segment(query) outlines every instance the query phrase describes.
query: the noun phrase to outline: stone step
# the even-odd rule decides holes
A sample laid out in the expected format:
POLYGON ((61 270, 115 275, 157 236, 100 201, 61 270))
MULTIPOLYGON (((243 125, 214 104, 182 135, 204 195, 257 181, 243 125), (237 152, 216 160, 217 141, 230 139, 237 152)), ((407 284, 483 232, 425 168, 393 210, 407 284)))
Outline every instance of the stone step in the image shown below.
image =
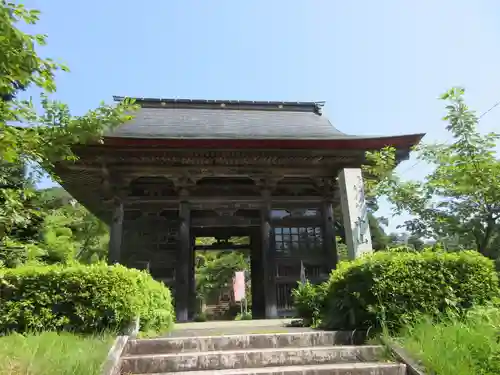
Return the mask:
POLYGON ((186 352, 215 351, 272 348, 301 347, 345 345, 361 344, 364 340, 364 333, 360 332, 354 333, 346 331, 328 331, 324 332, 320 331, 316 332, 312 332, 302 332, 271 334, 236 335, 220 336, 183 337, 177 338, 163 338, 130 340, 125 349, 124 353, 128 355, 177 353, 186 352))
MULTIPOLYGON (((406 365, 402 364, 369 362, 371 363, 354 363, 332 364, 292 366, 267 367, 261 368, 251 368, 235 369, 217 370, 216 375, 406 375, 406 365)), ((152 375, 214 375, 213 369, 206 371, 195 371, 158 373, 152 375)))
POLYGON ((247 349, 243 350, 191 352, 147 355, 124 355, 121 360, 121 367, 122 373, 129 373, 138 374, 187 371, 199 371, 265 367, 282 366, 294 366, 339 363, 370 362, 376 361, 383 356, 385 350, 382 346, 374 345, 367 345, 363 346, 342 346, 320 347, 285 348, 247 349))

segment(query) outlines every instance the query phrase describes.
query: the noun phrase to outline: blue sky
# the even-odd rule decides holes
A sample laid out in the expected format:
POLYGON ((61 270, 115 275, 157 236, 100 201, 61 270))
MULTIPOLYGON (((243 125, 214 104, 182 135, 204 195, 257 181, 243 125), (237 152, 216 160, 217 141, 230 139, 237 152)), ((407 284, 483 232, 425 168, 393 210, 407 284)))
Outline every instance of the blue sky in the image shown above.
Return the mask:
MULTIPOLYGON (((450 86, 461 85, 467 89, 468 103, 481 113, 500 100, 500 23, 500 2, 493 0, 426 0, 416 1, 386 0, 373 1, 307 0, 149 0, 142 3, 130 0, 43 1, 29 0, 24 2, 27 6, 43 10, 42 19, 35 30, 49 35, 49 44, 42 53, 60 59, 69 65, 72 73, 59 76, 57 98, 70 104, 74 114, 80 114, 115 95, 179 98, 317 101, 326 101, 325 113, 336 127, 347 133, 384 135, 426 132, 426 141, 449 140, 441 118, 444 114, 443 103, 435 99, 450 86)), ((428 169, 410 159, 398 168, 407 178, 421 178, 428 169)), ((484 117, 480 124, 481 131, 500 130, 500 107, 484 117)), ((401 219, 393 218, 389 228, 394 229, 401 219)), ((388 206, 384 204, 380 213, 389 216, 388 206)))

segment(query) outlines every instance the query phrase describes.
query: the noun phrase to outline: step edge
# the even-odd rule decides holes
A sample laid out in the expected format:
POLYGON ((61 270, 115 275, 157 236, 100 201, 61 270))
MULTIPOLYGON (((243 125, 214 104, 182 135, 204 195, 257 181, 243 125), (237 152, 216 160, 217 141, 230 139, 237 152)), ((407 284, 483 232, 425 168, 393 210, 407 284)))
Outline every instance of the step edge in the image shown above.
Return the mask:
POLYGON ((137 374, 135 375, 175 375, 173 374, 182 375, 213 375, 215 370, 218 375, 230 374, 234 374, 234 371, 239 372, 243 374, 247 371, 255 373, 259 372, 264 373, 275 370, 280 371, 288 371, 322 369, 330 369, 334 370, 341 369, 372 369, 376 368, 387 369, 406 369, 406 365, 401 363, 393 362, 355 362, 351 363, 337 363, 325 364, 280 366, 249 368, 214 370, 204 370, 198 371, 198 370, 174 372, 151 373, 137 374))
MULTIPOLYGON (((225 353, 239 351, 246 351, 259 350, 257 351, 270 350, 282 349, 284 350, 289 349, 314 348, 323 349, 328 348, 332 348, 345 347, 350 345, 320 344, 312 346, 289 346, 277 348, 267 347, 260 348, 256 348, 248 347, 250 348, 221 349, 204 351, 204 353, 224 352, 225 353)), ((157 351, 152 351, 141 355, 151 355, 174 354, 182 354, 197 353, 197 348, 189 348, 189 350, 183 351, 176 351, 168 352, 162 351, 162 347, 157 351)), ((128 353, 123 356, 140 356, 141 354, 128 353)), ((358 345, 357 347, 365 347, 370 345, 358 345)))
POLYGON ((142 342, 165 341, 175 341, 188 339, 193 340, 193 339, 200 340, 219 338, 229 339, 242 336, 249 337, 277 336, 309 336, 321 334, 323 335, 330 336, 337 334, 353 334, 353 331, 313 331, 309 332, 307 331, 305 332, 291 332, 269 333, 264 333, 248 334, 244 333, 240 334, 220 335, 192 336, 164 337, 149 338, 135 339, 129 340, 129 342, 142 342))
POLYGON ((225 355, 231 353, 239 354, 243 353, 262 352, 275 352, 298 351, 306 351, 325 350, 325 349, 337 351, 344 350, 350 350, 357 349, 364 350, 368 349, 381 350, 386 349, 381 345, 334 345, 332 346, 323 346, 301 347, 270 348, 253 348, 234 350, 220 350, 197 352, 185 352, 167 353, 149 354, 127 355, 122 356, 121 359, 135 359, 140 358, 163 357, 168 358, 182 356, 192 356, 212 355, 216 354, 225 355))

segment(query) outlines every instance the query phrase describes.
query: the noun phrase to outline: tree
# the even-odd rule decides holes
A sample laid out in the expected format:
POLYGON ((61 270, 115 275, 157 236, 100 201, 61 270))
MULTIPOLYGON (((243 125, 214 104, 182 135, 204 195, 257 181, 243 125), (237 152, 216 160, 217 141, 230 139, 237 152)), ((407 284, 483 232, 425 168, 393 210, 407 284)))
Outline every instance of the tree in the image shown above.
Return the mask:
POLYGON ((384 230, 383 225, 387 225, 387 219, 383 218, 379 218, 374 215, 370 210, 368 213, 368 218, 371 236, 372 242, 372 246, 374 250, 382 250, 386 249, 389 243, 389 238, 386 234, 384 230))
POLYGON ((197 291, 199 296, 205 300, 211 299, 219 296, 221 292, 231 287, 233 278, 236 271, 248 271, 249 267, 246 255, 240 251, 231 250, 217 252, 213 251, 209 252, 203 256, 203 260, 197 258, 196 277, 197 291))
MULTIPOLYGON (((31 35, 23 32, 16 26, 23 24, 33 25, 38 21, 39 11, 26 9, 23 5, 0 0, 0 90, 0 161, 3 165, 30 165, 38 173, 48 171, 54 179, 58 178, 51 173, 54 162, 75 159, 72 149, 72 145, 100 141, 105 131, 129 120, 136 107, 129 99, 113 107, 103 103, 96 109, 90 111, 82 116, 73 116, 66 104, 49 99, 49 95, 56 90, 55 75, 57 71, 68 71, 67 67, 50 59, 43 59, 36 52, 37 47, 45 45, 46 35, 31 35), (21 100, 17 98, 18 91, 31 87, 37 88, 41 93, 39 99, 41 111, 37 110, 33 100, 21 100)), ((27 204, 35 194, 31 186, 24 185, 20 188, 9 185, 6 176, 0 174, 0 242, 5 242, 6 237, 16 228, 25 227, 39 214, 36 208, 27 204)))
POLYGON ((408 246, 409 245, 411 246, 417 251, 419 251, 423 249, 425 244, 423 240, 417 235, 413 234, 408 236, 406 241, 408 246))
POLYGON ((393 206, 395 215, 405 211, 412 215, 413 219, 406 221, 403 226, 413 235, 441 240, 451 238, 460 238, 461 243, 474 245, 477 250, 484 255, 492 257, 497 256, 493 243, 498 238, 500 211, 500 162, 497 158, 494 150, 500 135, 492 133, 483 135, 477 130, 478 117, 465 103, 463 98, 464 90, 460 88, 452 88, 440 97, 447 102, 447 114, 443 119, 448 122, 446 128, 454 138, 452 144, 424 144, 417 147, 418 159, 428 163, 434 168, 422 181, 403 181, 391 171, 394 165, 394 149, 388 148, 378 153, 372 153, 367 155, 372 163, 365 168, 377 178, 379 183, 374 189, 377 193, 386 195, 393 206))
MULTIPOLYGON (((107 254, 107 247, 109 235, 107 226, 80 204, 75 202, 67 202, 61 201, 61 206, 50 209, 42 206, 42 208, 46 213, 43 226, 42 237, 37 246, 42 250, 39 258, 46 263, 66 263, 73 260, 85 263, 90 263, 105 259, 107 254)), ((56 197, 59 195, 53 191, 51 192, 56 197)), ((49 205, 54 204, 53 200, 48 202, 49 205)))

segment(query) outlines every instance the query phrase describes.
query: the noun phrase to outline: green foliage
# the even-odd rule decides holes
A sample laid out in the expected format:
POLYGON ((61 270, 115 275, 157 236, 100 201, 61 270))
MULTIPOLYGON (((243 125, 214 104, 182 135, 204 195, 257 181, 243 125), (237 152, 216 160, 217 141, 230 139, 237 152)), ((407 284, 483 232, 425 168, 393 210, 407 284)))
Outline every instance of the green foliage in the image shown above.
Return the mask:
POLYGON ((391 328, 411 321, 417 315, 422 313, 436 316, 451 309, 459 313, 474 305, 484 304, 499 295, 498 279, 492 261, 473 251, 465 251, 460 253, 414 252, 380 252, 349 262, 342 262, 332 274, 328 283, 328 289, 325 306, 321 315, 323 323, 330 328, 345 329, 379 326, 381 321, 391 328))
POLYGON ((41 226, 43 221, 44 213, 38 209, 32 180, 26 173, 25 167, 22 162, 8 163, 0 159, 0 242, 6 238, 24 242, 35 241, 39 239, 41 226), (10 216, 10 220, 2 220, 1 218, 10 216))
MULTIPOLYGON (((106 259, 109 236, 107 226, 84 207, 67 196, 62 188, 51 189, 47 197, 46 191, 41 191, 33 198, 41 212, 41 224, 26 226, 21 232, 25 234, 28 230, 37 231, 37 236, 24 236, 10 235, 3 238, 0 248, 0 257, 7 267, 15 267, 26 263, 61 264, 66 264, 76 260, 82 263, 89 264, 104 260, 106 259)), ((21 231, 10 231, 14 234, 21 231)))
MULTIPOLYGON (((126 100, 115 106, 110 106, 103 103, 95 110, 91 110, 82 116, 73 116, 66 104, 48 99, 48 95, 56 91, 54 78, 57 71, 67 71, 67 68, 51 59, 43 59, 37 53, 38 47, 46 45, 46 35, 27 35, 19 27, 37 24, 39 11, 26 9, 24 5, 5 1, 0 1, 0 65, 0 160, 3 165, 29 165, 34 167, 35 175, 40 175, 44 169, 50 173, 53 179, 58 179, 52 172, 54 163, 65 160, 74 160, 76 157, 72 151, 72 145, 93 142, 100 142, 105 131, 131 119, 131 114, 138 108, 132 101, 126 100), (16 93, 28 87, 36 88, 41 93, 38 102, 16 99, 16 93), (12 126, 13 122, 22 126, 12 126)), ((25 228, 29 226, 33 217, 37 215, 37 211, 29 204, 34 195, 33 186, 24 186, 17 188, 0 188, 0 242, 15 228, 25 228)), ((5 180, 0 167, 0 185, 5 185, 5 180)))
POLYGON ((22 265, 26 263, 28 259, 28 251, 25 246, 19 245, 21 246, 9 246, 8 244, 4 244, 0 246, 0 261, 3 266, 7 268, 14 268, 22 265))
POLYGON ((31 266, 0 270, 0 332, 12 331, 23 332, 30 330, 64 330, 82 332, 98 332, 109 329, 113 330, 122 329, 138 315, 141 320, 141 330, 166 330, 171 326, 173 317, 170 291, 159 282, 153 280, 147 273, 118 266, 107 266, 99 264, 90 266, 74 265, 64 267, 60 266, 31 266))
POLYGON ((41 332, 43 333, 16 334, 0 337, 0 374, 9 375, 102 375, 102 366, 115 337, 110 334, 92 336, 80 335, 64 332, 41 332))
POLYGON ((492 258, 496 258, 500 239, 500 161, 496 156, 495 148, 500 135, 492 133, 483 135, 477 129, 478 117, 465 103, 463 97, 464 89, 454 88, 443 94, 441 99, 447 101, 447 115, 443 118, 448 123, 446 127, 453 137, 453 144, 422 144, 417 149, 418 159, 431 165, 434 169, 421 181, 403 181, 391 172, 394 166, 395 150, 391 147, 380 152, 367 155, 371 165, 365 168, 370 174, 377 177, 370 191, 378 196, 385 195, 393 206, 394 214, 409 213, 413 218, 405 223, 406 230, 421 237, 431 237, 437 240, 458 238, 462 248, 468 248, 471 244, 481 253, 492 258))
POLYGON ((247 259, 244 253, 237 251, 222 251, 218 252, 213 251, 203 254, 198 254, 197 259, 196 276, 197 292, 202 299, 206 300, 218 297, 221 292, 232 287, 232 280, 236 271, 244 271, 249 269, 247 259))
POLYGON ((70 260, 75 259, 83 263, 91 263, 105 259, 107 254, 107 248, 109 236, 106 224, 101 221, 80 204, 76 203, 67 203, 61 207, 51 210, 46 216, 44 222, 43 238, 39 246, 44 249, 45 253, 43 261, 47 263, 66 263, 70 260))
POLYGON ((386 251, 394 253, 414 253, 418 251, 412 246, 402 245, 398 245, 400 246, 396 246, 388 248, 386 251))
POLYGON ((389 239, 384 230, 383 227, 384 224, 387 225, 387 220, 384 218, 377 218, 372 212, 368 212, 368 217, 370 232, 371 234, 372 246, 375 251, 385 249, 389 243, 389 239))
POLYGON ((320 313, 325 303, 325 299, 327 290, 326 288, 327 284, 325 283, 317 285, 310 283, 308 279, 305 283, 299 282, 297 288, 293 289, 292 292, 293 303, 296 314, 302 319, 304 325, 309 326, 313 324, 320 319, 320 313))
POLYGON ((412 357, 420 362, 425 368, 427 373, 443 375, 469 375, 473 374, 490 375, 500 374, 500 343, 498 339, 498 334, 500 327, 500 309, 496 307, 481 307, 472 309, 463 319, 452 315, 438 321, 427 318, 422 318, 404 328, 395 339, 412 357))
POLYGON ((242 313, 241 312, 236 315, 235 320, 239 321, 242 320, 252 320, 252 313, 251 311, 247 311, 242 313))
POLYGON ((193 320, 196 322, 206 322, 207 320, 207 316, 204 312, 200 312, 196 314, 195 315, 193 320))
POLYGON ((336 245, 337 251, 338 261, 344 261, 349 259, 348 255, 348 251, 347 246, 344 241, 340 236, 336 236, 336 245))

